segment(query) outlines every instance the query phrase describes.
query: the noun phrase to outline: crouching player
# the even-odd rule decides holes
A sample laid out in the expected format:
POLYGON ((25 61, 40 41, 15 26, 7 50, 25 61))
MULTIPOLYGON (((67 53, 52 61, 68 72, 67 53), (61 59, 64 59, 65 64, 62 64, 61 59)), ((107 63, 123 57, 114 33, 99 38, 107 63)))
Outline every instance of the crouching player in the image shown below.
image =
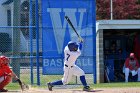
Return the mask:
POLYGON ((0 56, 0 92, 8 92, 8 90, 6 89, 4 89, 6 85, 8 85, 11 81, 13 77, 16 81, 18 81, 19 84, 23 84, 22 83, 20 80, 10 68, 9 65, 9 58, 8 58, 4 56, 0 56))

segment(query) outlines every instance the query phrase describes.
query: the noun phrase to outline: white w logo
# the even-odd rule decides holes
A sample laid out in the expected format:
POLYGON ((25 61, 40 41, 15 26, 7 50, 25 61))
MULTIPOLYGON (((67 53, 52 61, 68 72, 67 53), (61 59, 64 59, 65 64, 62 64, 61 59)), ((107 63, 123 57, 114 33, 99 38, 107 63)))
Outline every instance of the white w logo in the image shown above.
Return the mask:
MULTIPOLYGON (((55 39, 57 42, 56 41, 58 53, 62 53, 63 49, 64 39, 65 32, 67 24, 67 23, 65 19, 64 19, 63 23, 61 20, 60 13, 63 13, 61 12, 65 13, 65 15, 69 16, 69 17, 71 20, 76 29, 81 30, 83 19, 84 14, 86 11, 86 9, 82 8, 83 9, 79 8, 81 9, 71 8, 63 8, 65 9, 57 8, 47 8, 47 12, 51 13, 50 14, 51 19, 54 33, 55 39), (80 15, 79 22, 77 22, 75 13, 78 12, 80 15), (59 37, 60 36, 62 37, 59 37)), ((68 33, 72 33, 70 35, 71 38, 72 36, 73 31, 70 30, 73 30, 69 27, 71 26, 68 27, 70 32, 68 33)))

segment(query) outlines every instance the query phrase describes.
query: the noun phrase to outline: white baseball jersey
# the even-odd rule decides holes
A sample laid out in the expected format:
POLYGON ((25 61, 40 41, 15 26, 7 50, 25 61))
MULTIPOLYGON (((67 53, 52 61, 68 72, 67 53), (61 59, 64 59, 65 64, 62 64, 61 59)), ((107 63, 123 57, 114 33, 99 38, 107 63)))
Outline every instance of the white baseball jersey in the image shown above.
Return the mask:
POLYGON ((81 69, 76 65, 75 64, 75 63, 77 59, 81 54, 81 52, 79 48, 78 49, 77 51, 70 51, 67 45, 64 50, 65 57, 64 60, 64 74, 62 80, 63 84, 67 84, 70 80, 73 75, 77 76, 81 76, 84 75, 84 71, 81 69))
POLYGON ((69 66, 74 66, 75 64, 75 62, 80 55, 81 55, 81 50, 80 52, 79 47, 77 51, 70 51, 67 45, 64 50, 65 57, 64 60, 64 64, 68 65, 69 66))

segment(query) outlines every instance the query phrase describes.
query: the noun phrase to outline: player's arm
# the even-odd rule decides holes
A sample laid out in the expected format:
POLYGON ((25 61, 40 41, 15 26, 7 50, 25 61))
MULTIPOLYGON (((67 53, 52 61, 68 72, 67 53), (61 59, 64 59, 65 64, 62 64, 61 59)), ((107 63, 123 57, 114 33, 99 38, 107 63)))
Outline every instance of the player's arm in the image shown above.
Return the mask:
POLYGON ((4 75, 4 72, 2 71, 0 71, 0 77, 4 75))
POLYGON ((4 73, 3 68, 0 68, 0 77, 4 75, 4 73))
POLYGON ((23 91, 30 88, 29 87, 29 86, 20 80, 18 76, 12 71, 11 75, 12 77, 13 78, 18 82, 22 90, 23 91))
POLYGON ((11 74, 12 78, 15 78, 13 79, 18 80, 19 79, 17 75, 13 72, 11 74))
POLYGON ((137 59, 135 59, 136 61, 136 65, 135 69, 136 71, 139 67, 139 64, 137 59))
POLYGON ((0 69, 2 69, 0 72, 2 71, 3 73, 3 75, 12 77, 11 72, 12 74, 12 71, 9 66, 4 66, 0 69))
POLYGON ((125 62, 125 68, 129 68, 129 58, 127 58, 125 62))
POLYGON ((22 82, 21 81, 17 76, 10 68, 9 66, 5 66, 3 67, 5 74, 5 75, 9 76, 15 80, 19 83, 21 84, 22 82))
POLYGON ((84 38, 80 38, 79 41, 78 45, 79 43, 79 49, 82 50, 82 45, 84 40, 82 39, 84 38))
POLYGON ((79 49, 82 50, 82 43, 80 41, 79 45, 79 49))
POLYGON ((25 91, 25 86, 29 87, 23 83, 13 71, 11 74, 14 79, 18 82, 23 92, 24 89, 25 91))

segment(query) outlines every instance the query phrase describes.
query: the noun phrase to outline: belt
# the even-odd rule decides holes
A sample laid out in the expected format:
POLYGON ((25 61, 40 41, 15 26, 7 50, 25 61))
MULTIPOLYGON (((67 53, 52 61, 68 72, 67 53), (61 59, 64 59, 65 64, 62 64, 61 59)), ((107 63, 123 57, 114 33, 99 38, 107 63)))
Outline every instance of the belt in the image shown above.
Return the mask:
MULTIPOLYGON (((70 67, 69 66, 65 64, 66 67, 70 67)), ((72 65, 71 68, 73 67, 72 65)))

